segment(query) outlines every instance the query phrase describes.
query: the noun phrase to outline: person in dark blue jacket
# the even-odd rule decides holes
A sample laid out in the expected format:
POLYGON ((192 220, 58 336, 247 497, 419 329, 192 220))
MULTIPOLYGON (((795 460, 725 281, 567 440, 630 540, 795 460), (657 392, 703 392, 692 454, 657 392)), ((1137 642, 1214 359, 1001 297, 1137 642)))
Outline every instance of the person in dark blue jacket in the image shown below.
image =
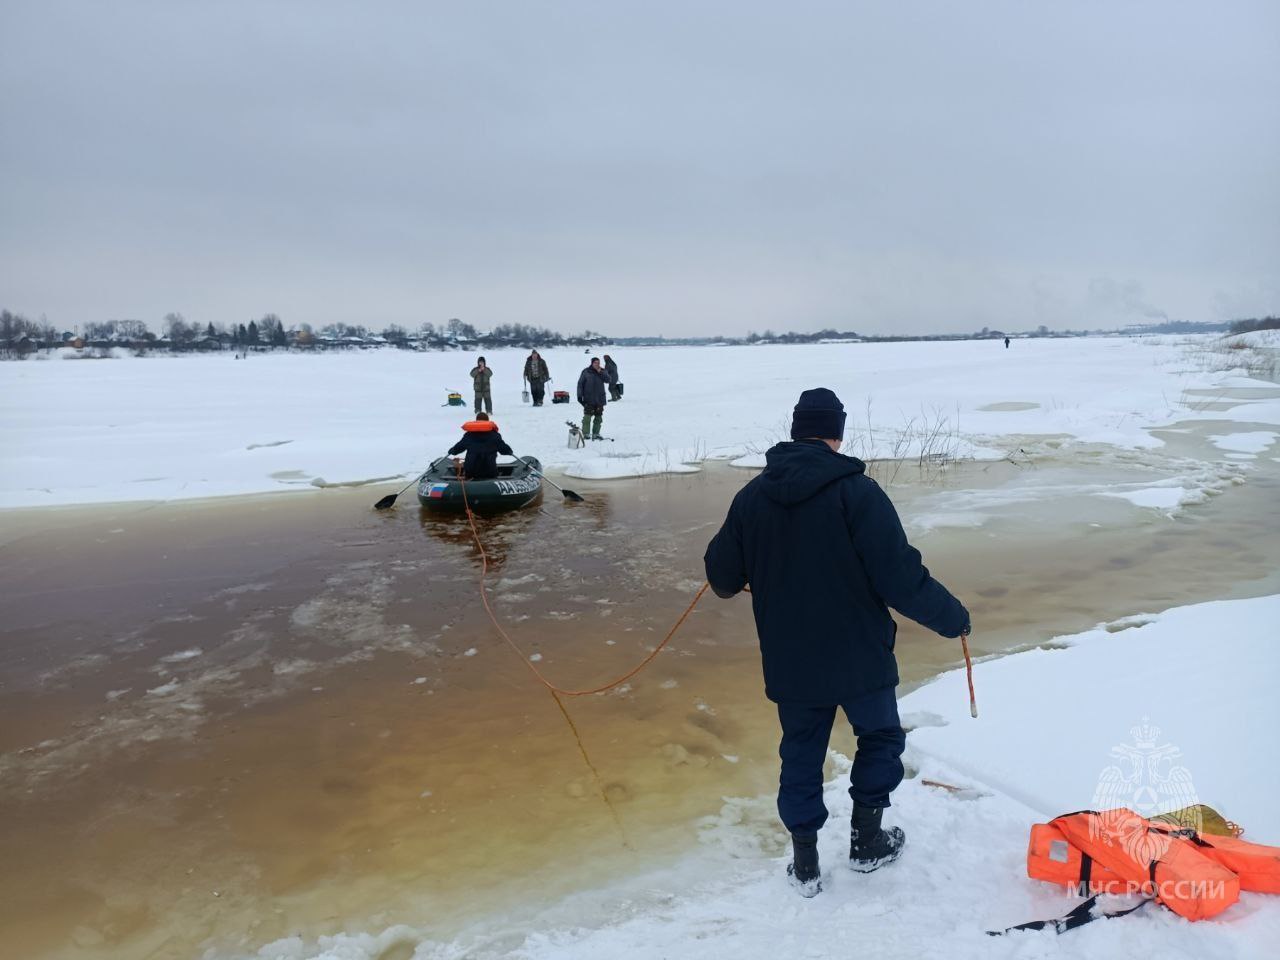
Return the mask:
POLYGON ((510 456, 514 455, 512 450, 503 439, 496 423, 490 420, 488 414, 481 412, 476 414, 476 419, 463 425, 464 436, 447 452, 455 457, 465 452, 463 470, 466 480, 490 479, 498 477, 497 458, 499 453, 510 456))
POLYGON ((821 891, 816 838, 828 815, 822 796, 822 771, 837 706, 843 709, 859 741, 848 788, 854 802, 849 866, 866 873, 896 859, 906 838, 900 827, 881 828, 882 812, 903 776, 904 733, 898 716, 895 689, 899 679, 894 651, 896 628, 889 607, 948 638, 969 633, 969 611, 923 566, 920 553, 909 544, 893 504, 858 459, 839 454, 846 419, 843 406, 832 390, 805 390, 794 410, 790 441, 777 444, 766 453, 766 468, 735 496, 723 526, 709 544, 704 559, 707 579, 717 596, 728 599, 749 586, 762 656, 766 697, 776 702, 781 726, 779 813, 793 840, 793 861, 787 872, 805 897, 821 891))

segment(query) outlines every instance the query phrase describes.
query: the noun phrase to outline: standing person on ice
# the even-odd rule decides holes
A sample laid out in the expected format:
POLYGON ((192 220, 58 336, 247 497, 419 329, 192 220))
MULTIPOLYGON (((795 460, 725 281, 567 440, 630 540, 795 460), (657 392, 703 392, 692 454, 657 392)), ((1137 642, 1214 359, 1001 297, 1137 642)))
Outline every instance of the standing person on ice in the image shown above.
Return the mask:
POLYGON ((474 421, 470 421, 463 425, 464 434, 461 440, 448 450, 449 455, 456 457, 465 452, 465 462, 462 466, 465 478, 469 480, 491 479, 498 477, 497 458, 498 453, 514 457, 513 451, 502 438, 496 422, 491 421, 486 413, 478 412, 474 421))
POLYGON ((609 376, 601 369, 600 358, 592 357, 590 365, 581 372, 577 386, 577 400, 583 406, 582 436, 594 440, 602 439, 600 432, 604 408, 607 402, 605 389, 609 376))
POLYGON ((545 384, 550 380, 549 369, 546 362, 535 348, 526 360, 523 372, 524 378, 530 385, 533 406, 542 406, 545 394, 545 384))
POLYGON ((486 364, 485 357, 478 357, 477 365, 471 370, 470 374, 473 380, 474 396, 474 410, 476 414, 480 414, 483 404, 485 412, 492 413, 491 387, 492 370, 486 364))
POLYGON ((606 353, 603 358, 604 362, 604 368, 608 379, 609 399, 616 402, 622 398, 618 388, 619 378, 617 363, 606 353))
POLYGON ((823 801, 822 770, 837 706, 843 709, 859 740, 848 787, 854 803, 851 825, 850 867, 867 873, 898 858, 906 838, 901 827, 881 827, 882 813, 903 776, 904 733, 898 716, 895 688, 899 680, 894 650, 896 627, 888 607, 949 638, 970 632, 967 609, 927 572, 918 551, 909 545, 894 506, 857 459, 839 454, 847 415, 833 391, 820 388, 804 391, 794 409, 790 441, 777 444, 766 453, 767 468, 736 495, 721 529, 709 544, 704 559, 707 579, 717 595, 728 599, 749 585, 763 662, 766 696, 776 703, 782 730, 778 813, 793 839, 793 861, 787 872, 804 897, 821 891, 817 835, 829 815, 823 801))

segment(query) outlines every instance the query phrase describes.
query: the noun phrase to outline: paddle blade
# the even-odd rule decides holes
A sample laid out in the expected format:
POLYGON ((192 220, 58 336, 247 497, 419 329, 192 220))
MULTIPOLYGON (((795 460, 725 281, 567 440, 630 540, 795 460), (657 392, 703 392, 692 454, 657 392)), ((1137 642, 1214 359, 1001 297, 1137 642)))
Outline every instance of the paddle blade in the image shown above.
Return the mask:
POLYGON ((376 510, 383 510, 388 509, 394 505, 398 497, 398 494, 390 494, 385 496, 375 503, 374 508, 376 510))
POLYGON ((565 499, 577 502, 584 502, 584 498, 582 496, 571 490, 565 489, 561 489, 565 499))

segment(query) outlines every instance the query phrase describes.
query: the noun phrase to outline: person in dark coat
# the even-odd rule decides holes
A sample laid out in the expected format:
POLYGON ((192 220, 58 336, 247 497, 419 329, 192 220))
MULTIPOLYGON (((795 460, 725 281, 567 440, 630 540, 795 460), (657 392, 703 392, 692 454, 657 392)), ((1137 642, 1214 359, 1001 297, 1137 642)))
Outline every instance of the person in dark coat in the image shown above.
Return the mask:
POLYGON ((610 400, 615 402, 621 399, 621 394, 619 390, 619 378, 617 365, 610 355, 605 354, 603 358, 603 365, 607 376, 609 395, 610 400))
POLYGON ((537 350, 533 350, 527 359, 523 371, 524 379, 529 383, 534 407, 543 405, 546 383, 550 381, 549 369, 545 361, 540 355, 537 350))
POLYGON ((455 457, 465 452, 463 471, 466 480, 492 479, 498 477, 497 458, 498 453, 513 457, 513 451, 501 436, 496 422, 491 421, 485 412, 476 413, 476 419, 463 425, 464 434, 461 440, 449 449, 448 453, 455 457))
POLYGON ((903 776, 904 735, 898 716, 895 689, 899 679, 894 652, 896 629, 889 607, 948 638, 969 633, 969 612, 923 565, 920 553, 909 544, 892 503, 878 484, 866 475, 863 461, 839 454, 846 413, 832 390, 805 390, 794 410, 790 441, 777 444, 766 452, 767 467, 735 496, 723 526, 709 544, 704 559, 707 579, 717 596, 728 599, 749 585, 762 657, 766 696, 776 703, 782 730, 778 814, 793 838, 793 861, 787 872, 805 897, 821 891, 816 837, 829 815, 822 798, 822 769, 837 707, 844 711, 859 741, 848 788, 853 801, 850 866, 865 873, 897 858, 906 837, 900 827, 881 828, 881 815, 903 776))
POLYGON ((598 440, 602 439, 600 433, 604 408, 607 402, 605 390, 608 379, 598 357, 592 357, 590 365, 581 372, 577 386, 577 399, 584 410, 581 429, 583 437, 598 440))

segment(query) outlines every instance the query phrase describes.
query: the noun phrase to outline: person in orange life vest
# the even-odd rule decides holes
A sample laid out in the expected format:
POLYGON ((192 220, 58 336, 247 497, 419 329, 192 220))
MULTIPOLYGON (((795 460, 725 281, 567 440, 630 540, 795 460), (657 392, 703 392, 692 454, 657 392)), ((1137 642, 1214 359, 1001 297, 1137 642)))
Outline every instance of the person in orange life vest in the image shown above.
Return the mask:
POLYGON ((476 419, 463 425, 464 435, 447 453, 455 457, 465 452, 464 475, 468 480, 491 479, 498 476, 497 457, 499 453, 510 456, 514 455, 512 448, 503 440, 496 423, 490 420, 487 413, 481 412, 476 414, 476 419))

